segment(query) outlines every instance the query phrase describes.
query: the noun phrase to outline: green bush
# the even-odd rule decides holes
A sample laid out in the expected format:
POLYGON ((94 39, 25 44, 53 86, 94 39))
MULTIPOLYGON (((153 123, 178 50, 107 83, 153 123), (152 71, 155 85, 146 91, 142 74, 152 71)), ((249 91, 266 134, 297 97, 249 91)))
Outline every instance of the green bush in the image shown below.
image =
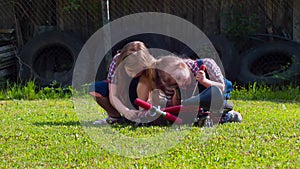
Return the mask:
POLYGON ((55 87, 58 85, 54 82, 48 87, 38 88, 40 87, 36 86, 34 81, 30 81, 24 84, 12 83, 14 84, 7 83, 0 93, 0 100, 15 100, 13 99, 22 100, 20 99, 26 100, 45 99, 49 99, 70 98, 72 95, 72 88, 71 86, 63 88, 61 87, 55 87))

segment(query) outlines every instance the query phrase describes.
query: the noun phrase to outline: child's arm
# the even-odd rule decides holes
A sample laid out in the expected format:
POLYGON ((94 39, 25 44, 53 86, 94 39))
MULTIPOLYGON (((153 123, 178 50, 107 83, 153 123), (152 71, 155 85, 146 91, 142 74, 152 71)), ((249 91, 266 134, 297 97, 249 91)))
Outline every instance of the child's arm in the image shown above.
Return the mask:
POLYGON ((151 82, 148 79, 147 77, 143 76, 141 76, 139 80, 139 82, 137 86, 137 94, 138 98, 144 101, 148 101, 150 98, 151 88, 152 90, 151 86, 151 82))
POLYGON ((209 79, 207 79, 204 71, 200 70, 196 76, 196 80, 205 87, 216 86, 219 88, 220 88, 220 89, 223 93, 225 89, 225 85, 219 82, 213 81, 209 79))
POLYGON ((220 68, 213 59, 209 58, 204 58, 203 61, 203 63, 206 67, 206 71, 209 77, 209 79, 206 78, 205 73, 204 71, 200 70, 196 76, 197 81, 204 86, 207 87, 211 86, 215 86, 219 87, 222 92, 224 92, 225 88, 224 76, 223 76, 220 68))
POLYGON ((139 111, 137 110, 132 110, 130 109, 122 103, 118 96, 117 92, 117 88, 115 84, 111 83, 109 83, 109 99, 114 108, 120 113, 122 114, 128 119, 132 121, 133 121, 138 118, 137 117, 139 111))

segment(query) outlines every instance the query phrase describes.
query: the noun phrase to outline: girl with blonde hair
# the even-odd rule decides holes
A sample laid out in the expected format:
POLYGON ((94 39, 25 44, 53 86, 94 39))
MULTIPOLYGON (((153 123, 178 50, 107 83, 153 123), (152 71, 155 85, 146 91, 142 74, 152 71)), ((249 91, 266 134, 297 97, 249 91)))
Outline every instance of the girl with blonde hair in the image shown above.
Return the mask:
MULTIPOLYGON (((219 67, 212 58, 206 58, 194 60, 190 59, 182 59, 176 56, 172 56, 167 56, 160 59, 156 62, 156 66, 158 70, 157 77, 157 81, 160 87, 165 93, 168 102, 167 106, 181 104, 181 99, 184 99, 190 97, 195 93, 191 91, 195 88, 195 84, 199 89, 199 93, 205 89, 211 86, 215 86, 219 88, 224 94, 225 103, 225 107, 228 106, 226 101, 231 89, 226 88, 225 81, 226 80, 223 76, 219 67), (182 97, 182 93, 180 92, 179 88, 183 89, 187 89, 186 95, 182 97), (206 70, 201 70, 201 65, 205 65, 206 70), (194 81, 196 83, 191 83, 194 81), (195 78, 195 80, 192 79, 195 78)), ((232 109, 232 105, 229 105, 232 116, 230 120, 225 120, 228 122, 241 122, 242 118, 240 114, 232 109)), ((224 111, 223 117, 228 118, 227 116, 228 112, 224 111)), ((220 123, 223 123, 223 119, 221 119, 220 123)))
POLYGON ((118 111, 121 114, 127 119, 131 121, 135 121, 138 117, 139 112, 138 107, 134 106, 134 102, 136 98, 139 98, 146 101, 149 99, 149 94, 152 89, 152 72, 151 65, 155 62, 155 58, 154 58, 149 54, 148 50, 143 50, 134 52, 128 56, 118 65, 117 73, 115 77, 110 84, 109 87, 110 94, 109 97, 111 103, 118 111))
POLYGON ((157 88, 164 92, 165 96, 166 96, 167 100, 166 106, 176 105, 180 104, 180 100, 176 98, 178 98, 179 91, 178 89, 179 87, 186 88, 191 82, 193 78, 193 77, 189 68, 184 62, 182 59, 174 55, 167 55, 169 56, 164 56, 159 58, 155 64, 155 77, 153 78, 155 82, 157 88), (175 93, 177 97, 174 97, 175 93))
POLYGON ((95 97, 96 101, 101 107, 107 111, 108 116, 107 118, 98 120, 93 123, 96 124, 112 124, 116 122, 123 122, 124 120, 123 116, 130 120, 134 120, 138 111, 134 109, 128 101, 129 95, 127 91, 130 85, 129 80, 136 76, 133 81, 134 82, 131 86, 131 98, 138 97, 142 99, 147 99, 146 90, 140 90, 143 88, 148 88, 149 82, 146 77, 150 76, 150 70, 147 70, 148 68, 155 60, 150 54, 147 48, 143 42, 139 41, 134 41, 125 45, 114 57, 109 67, 109 71, 107 79, 103 81, 97 82, 91 85, 90 90, 90 94, 95 97), (133 88, 136 87, 136 90, 133 88))

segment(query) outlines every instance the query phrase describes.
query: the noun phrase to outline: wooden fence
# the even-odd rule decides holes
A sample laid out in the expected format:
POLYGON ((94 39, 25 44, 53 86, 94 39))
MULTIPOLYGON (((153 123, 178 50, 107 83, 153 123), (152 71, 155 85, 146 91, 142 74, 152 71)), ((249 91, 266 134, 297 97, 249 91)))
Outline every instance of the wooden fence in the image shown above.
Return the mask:
MULTIPOLYGON (((266 0, 187 0, 185 1, 179 0, 109 0, 110 17, 111 21, 126 15, 141 12, 161 12, 173 14, 183 18, 194 24, 207 34, 241 34, 249 32, 274 34, 281 35, 286 37, 299 39, 299 30, 298 25, 299 7, 300 3, 296 0, 266 0)), ((105 23, 104 16, 106 14, 105 5, 105 0, 101 1, 97 0, 35 0, 19 0, 9 1, 1 0, 0 2, 2 9, 0 15, 1 22, 0 28, 5 28, 13 25, 8 24, 15 21, 7 18, 14 18, 13 16, 15 13, 22 28, 24 38, 28 39, 41 29, 46 27, 54 29, 66 30, 74 32, 81 36, 85 40, 105 23), (8 8, 4 6, 9 2, 15 3, 14 8, 8 8)))
MULTIPOLYGON (((184 0, 88 0, 0 0, 0 30, 12 28, 16 29, 18 49, 22 50, 22 46, 39 33, 54 30, 59 30, 76 33, 84 42, 96 31, 109 21, 113 21, 121 17, 131 14, 142 12, 159 12, 172 14, 183 18, 192 23, 202 30, 206 35, 219 34, 223 34, 229 37, 235 42, 242 42, 248 45, 248 41, 244 42, 238 39, 249 34, 262 34, 275 35, 300 42, 300 0, 184 0)), ((240 52, 249 47, 235 43, 240 52)), ((101 66, 102 67, 107 67, 109 61, 109 56, 101 66)), ((171 42, 162 42, 171 46, 171 42)))

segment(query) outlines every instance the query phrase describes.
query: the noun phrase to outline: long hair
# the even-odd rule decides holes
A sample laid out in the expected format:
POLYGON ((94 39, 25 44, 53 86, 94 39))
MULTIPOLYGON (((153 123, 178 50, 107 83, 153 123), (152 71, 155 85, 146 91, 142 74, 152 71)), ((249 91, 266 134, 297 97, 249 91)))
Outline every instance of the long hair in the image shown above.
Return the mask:
MULTIPOLYGON (((151 66, 155 59, 152 57, 143 42, 136 41, 132 42, 131 42, 124 46, 122 50, 120 51, 120 55, 117 62, 117 70, 116 74, 117 86, 118 93, 120 100, 124 103, 128 103, 129 93, 129 86, 132 79, 126 72, 125 68, 126 69, 131 72, 134 72, 139 73, 140 76, 145 76, 149 79, 152 75, 151 70, 151 66)), ((130 104, 125 104, 128 105, 130 104)))
POLYGON ((157 82, 161 82, 163 81, 167 82, 171 80, 174 80, 178 82, 189 80, 191 79, 191 73, 189 67, 185 64, 184 60, 174 55, 167 55, 169 56, 165 56, 161 57, 156 61, 155 66, 156 71, 155 78, 157 82))
POLYGON ((172 55, 163 56, 158 59, 155 63, 155 71, 154 75, 153 80, 157 88, 164 92, 165 97, 170 101, 173 103, 170 104, 180 104, 180 100, 183 98, 186 98, 187 94, 190 91, 185 90, 182 92, 179 87, 183 87, 189 90, 192 80, 195 80, 194 79, 189 67, 186 65, 183 59, 171 54, 172 55), (175 93, 176 90, 177 92, 177 101, 173 102, 173 97, 175 93))
POLYGON ((149 53, 148 49, 147 48, 143 42, 139 41, 133 41, 128 43, 119 51, 120 55, 117 61, 117 65, 118 65, 128 56, 134 53, 139 51, 143 51, 147 53, 149 53))

